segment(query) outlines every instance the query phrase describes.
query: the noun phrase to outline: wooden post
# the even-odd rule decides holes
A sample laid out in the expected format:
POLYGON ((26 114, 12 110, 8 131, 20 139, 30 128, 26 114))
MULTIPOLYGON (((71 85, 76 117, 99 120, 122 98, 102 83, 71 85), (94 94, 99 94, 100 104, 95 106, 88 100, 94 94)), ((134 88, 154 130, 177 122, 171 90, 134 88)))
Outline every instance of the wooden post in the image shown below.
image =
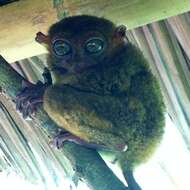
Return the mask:
POLYGON ((118 24, 126 24, 129 30, 130 29, 160 20, 189 11, 190 9, 190 0, 116 0, 84 0, 45 0, 18 0, 20 1, 1 7, 0 10, 0 54, 3 55, 6 60, 10 62, 41 54, 46 52, 45 49, 34 41, 35 35, 37 31, 47 32, 47 30, 52 23, 56 22, 57 18, 62 18, 67 15, 72 15, 87 14, 105 17, 112 20, 118 24))

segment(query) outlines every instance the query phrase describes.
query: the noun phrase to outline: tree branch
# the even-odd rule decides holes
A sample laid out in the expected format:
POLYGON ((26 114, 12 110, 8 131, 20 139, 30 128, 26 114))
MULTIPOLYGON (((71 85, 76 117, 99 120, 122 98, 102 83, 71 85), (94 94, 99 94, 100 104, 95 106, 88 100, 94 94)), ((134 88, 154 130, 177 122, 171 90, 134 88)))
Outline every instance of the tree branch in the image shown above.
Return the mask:
MULTIPOLYGON (((70 142, 66 142, 64 146, 63 151, 65 156, 70 160, 73 167, 76 171, 78 176, 84 180, 93 190, 126 190, 128 189, 113 173, 107 166, 103 160, 97 152, 93 150, 86 148, 70 142)), ((16 95, 21 88, 22 80, 26 80, 22 76, 17 73, 0 55, 0 88, 12 99, 14 99, 16 95)), ((58 128, 48 116, 42 108, 40 108, 35 117, 35 122, 38 122, 43 129, 52 137, 56 133, 58 128)))

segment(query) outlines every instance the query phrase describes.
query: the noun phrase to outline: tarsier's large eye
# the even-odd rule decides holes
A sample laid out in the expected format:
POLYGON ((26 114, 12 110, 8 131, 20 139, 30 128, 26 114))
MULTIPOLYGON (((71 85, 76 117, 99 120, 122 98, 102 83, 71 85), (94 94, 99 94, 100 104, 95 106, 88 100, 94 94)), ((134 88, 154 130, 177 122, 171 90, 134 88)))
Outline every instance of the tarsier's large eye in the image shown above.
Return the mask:
POLYGON ((98 37, 93 37, 89 39, 88 39, 85 44, 85 50, 89 53, 93 53, 91 54, 95 53, 99 53, 104 49, 105 43, 103 39, 98 37))
POLYGON ((71 49, 72 49, 70 44, 66 41, 60 39, 53 42, 53 51, 54 51, 56 55, 60 56, 64 56, 69 54, 70 52, 71 54, 71 49))

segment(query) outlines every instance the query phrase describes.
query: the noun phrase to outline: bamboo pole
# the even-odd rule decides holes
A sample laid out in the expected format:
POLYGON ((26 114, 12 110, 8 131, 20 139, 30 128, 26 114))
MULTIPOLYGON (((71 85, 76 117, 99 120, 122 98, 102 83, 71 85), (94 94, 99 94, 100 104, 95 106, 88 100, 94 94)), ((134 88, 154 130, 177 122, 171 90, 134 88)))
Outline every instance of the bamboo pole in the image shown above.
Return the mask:
MULTIPOLYGON (((90 186, 92 190, 126 190, 128 189, 114 174, 107 166, 103 160, 97 152, 93 150, 83 147, 71 142, 64 143, 63 151, 65 156, 70 160, 72 165, 78 176, 84 180, 90 186)), ((4 91, 12 99, 14 99, 16 94, 21 88, 21 83, 24 78, 21 76, 0 56, 0 89, 4 91)), ((34 121, 39 125, 47 132, 49 136, 54 136, 58 129, 56 125, 50 119, 47 115, 42 108, 36 113, 34 121)))
POLYGON ((104 0, 56 0, 20 0, 20 1, 4 6, 0 8, 0 54, 4 56, 6 60, 10 62, 41 54, 46 52, 44 48, 37 44, 34 40, 37 31, 47 32, 48 27, 57 20, 57 15, 59 19, 67 15, 72 15, 87 14, 105 17, 112 20, 118 24, 126 24, 129 29, 137 27, 160 20, 189 11, 190 9, 190 0, 108 0, 110 1, 104 0))

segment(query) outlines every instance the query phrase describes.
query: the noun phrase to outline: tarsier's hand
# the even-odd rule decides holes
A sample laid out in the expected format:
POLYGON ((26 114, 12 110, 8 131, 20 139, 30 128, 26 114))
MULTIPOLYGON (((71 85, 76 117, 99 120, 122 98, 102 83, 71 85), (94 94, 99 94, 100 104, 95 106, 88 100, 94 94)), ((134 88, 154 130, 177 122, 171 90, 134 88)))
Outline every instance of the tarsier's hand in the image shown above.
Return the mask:
POLYGON ((16 101, 16 109, 20 111, 23 115, 24 119, 25 118, 32 115, 36 112, 38 108, 43 102, 43 96, 45 91, 48 86, 52 84, 52 80, 51 75, 48 69, 45 66, 44 70, 43 75, 42 73, 44 79, 44 83, 43 83, 40 81, 35 84, 33 84, 27 81, 22 81, 22 87, 21 91, 17 94, 15 101, 16 101))
POLYGON ((36 84, 34 84, 24 81, 22 83, 22 90, 17 94, 16 99, 16 109, 18 110, 22 113, 23 117, 23 118, 27 118, 27 117, 32 115, 35 114, 35 113, 40 105, 42 104, 43 100, 43 95, 45 90, 47 86, 42 83, 43 82, 39 82, 36 84))

